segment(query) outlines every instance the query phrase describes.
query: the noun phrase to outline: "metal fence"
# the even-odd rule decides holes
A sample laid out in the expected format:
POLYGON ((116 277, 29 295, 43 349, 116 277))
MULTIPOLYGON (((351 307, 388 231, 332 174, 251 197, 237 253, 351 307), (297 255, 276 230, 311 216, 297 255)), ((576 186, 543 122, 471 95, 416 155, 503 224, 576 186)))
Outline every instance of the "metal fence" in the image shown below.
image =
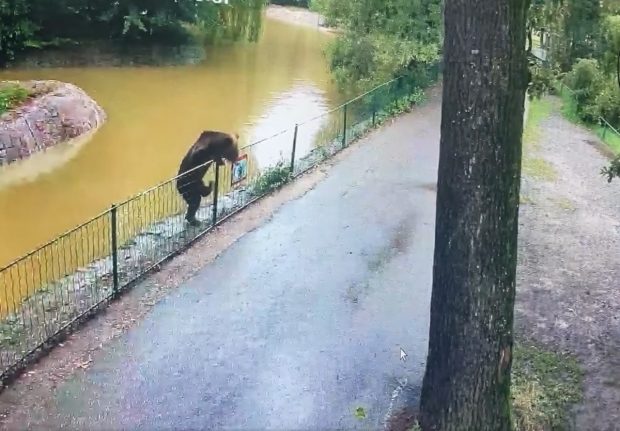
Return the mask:
POLYGON ((243 182, 233 183, 230 166, 217 167, 206 174, 205 181, 214 180, 214 193, 204 199, 196 218, 203 221, 200 226, 190 227, 184 220, 185 204, 177 192, 175 177, 120 203, 0 269, 0 370, 3 388, 31 362, 47 351, 73 329, 146 274, 208 232, 218 223, 345 148, 352 141, 390 116, 415 101, 416 93, 438 78, 439 66, 435 65, 424 70, 415 79, 402 77, 385 83, 322 115, 297 124, 272 136, 242 148, 240 153, 247 156, 247 174, 243 182))

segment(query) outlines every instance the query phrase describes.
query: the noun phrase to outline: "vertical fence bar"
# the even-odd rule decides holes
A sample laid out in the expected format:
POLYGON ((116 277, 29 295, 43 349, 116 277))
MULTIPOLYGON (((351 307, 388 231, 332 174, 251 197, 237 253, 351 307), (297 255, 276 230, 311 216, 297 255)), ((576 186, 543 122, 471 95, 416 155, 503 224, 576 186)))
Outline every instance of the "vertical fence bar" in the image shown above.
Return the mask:
POLYGON ((111 237, 113 276, 113 295, 116 297, 119 293, 118 261, 117 233, 117 207, 114 203, 111 208, 111 237))
POLYGON ((375 127, 376 125, 376 111, 373 103, 372 121, 372 126, 375 127))
POLYGON ((344 105, 343 114, 343 136, 342 145, 343 149, 346 145, 347 127, 347 108, 348 104, 346 104, 344 105))
POLYGON ((603 118, 601 122, 603 127, 602 138, 604 140, 606 136, 607 126, 607 124, 605 120, 603 118))
POLYGON ((219 188, 219 165, 216 161, 215 166, 215 170, 214 193, 213 197, 212 216, 212 225, 215 226, 217 219, 218 198, 219 188))
POLYGON ((291 176, 294 172, 295 156, 296 150, 296 146, 298 131, 298 124, 295 125, 294 133, 292 149, 291 160, 290 166, 290 170, 291 176))

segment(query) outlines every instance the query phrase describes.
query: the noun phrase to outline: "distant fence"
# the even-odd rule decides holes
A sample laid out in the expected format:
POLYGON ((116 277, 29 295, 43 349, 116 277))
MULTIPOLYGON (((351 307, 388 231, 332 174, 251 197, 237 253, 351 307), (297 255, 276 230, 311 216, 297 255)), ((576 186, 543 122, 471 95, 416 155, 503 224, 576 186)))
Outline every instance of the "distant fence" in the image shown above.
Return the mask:
POLYGON ((297 124, 272 136, 242 148, 241 153, 247 156, 246 179, 233 185, 230 166, 216 167, 207 173, 214 182, 214 192, 203 203, 197 215, 203 221, 200 227, 190 227, 185 223, 184 215, 186 207, 176 190, 176 178, 172 178, 125 201, 114 205, 109 209, 0 269, 0 365, 2 388, 32 361, 52 347, 72 330, 143 276, 208 232, 219 223, 285 183, 298 176, 345 148, 350 142, 412 102, 411 95, 437 79, 440 67, 434 64, 416 78, 398 78, 385 83, 322 115, 297 124))

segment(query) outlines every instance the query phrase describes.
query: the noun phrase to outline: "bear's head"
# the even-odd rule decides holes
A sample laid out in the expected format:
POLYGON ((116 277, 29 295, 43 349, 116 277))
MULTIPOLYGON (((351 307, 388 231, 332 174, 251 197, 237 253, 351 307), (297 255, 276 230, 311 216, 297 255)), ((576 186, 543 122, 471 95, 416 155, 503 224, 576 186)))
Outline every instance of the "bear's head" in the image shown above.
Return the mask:
POLYGON ((222 156, 233 164, 239 157, 239 136, 236 132, 235 134, 231 135, 230 144, 224 148, 222 156))

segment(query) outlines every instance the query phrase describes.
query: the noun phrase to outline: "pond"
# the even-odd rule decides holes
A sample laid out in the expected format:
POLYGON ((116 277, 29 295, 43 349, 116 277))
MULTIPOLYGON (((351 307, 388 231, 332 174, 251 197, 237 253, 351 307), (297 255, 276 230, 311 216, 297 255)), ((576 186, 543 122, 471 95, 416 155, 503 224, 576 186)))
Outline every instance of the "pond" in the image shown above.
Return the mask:
MULTIPOLYGON (((53 79, 75 83, 100 103, 108 115, 108 122, 92 136, 64 145, 0 169, 0 267, 103 211, 137 193, 176 175, 180 160, 203 129, 239 132, 243 144, 248 144, 293 127, 296 122, 321 115, 336 105, 340 99, 331 81, 323 51, 330 36, 311 27, 295 25, 272 19, 266 19, 258 42, 221 44, 196 51, 197 58, 182 65, 148 66, 92 66, 12 69, 0 72, 0 79, 53 79)), ((279 157, 290 157, 290 132, 254 147, 251 156, 254 168, 270 165, 279 157)), ((306 127, 300 137, 299 153, 310 150, 313 135, 319 132, 322 124, 314 122, 316 127, 306 127)))

